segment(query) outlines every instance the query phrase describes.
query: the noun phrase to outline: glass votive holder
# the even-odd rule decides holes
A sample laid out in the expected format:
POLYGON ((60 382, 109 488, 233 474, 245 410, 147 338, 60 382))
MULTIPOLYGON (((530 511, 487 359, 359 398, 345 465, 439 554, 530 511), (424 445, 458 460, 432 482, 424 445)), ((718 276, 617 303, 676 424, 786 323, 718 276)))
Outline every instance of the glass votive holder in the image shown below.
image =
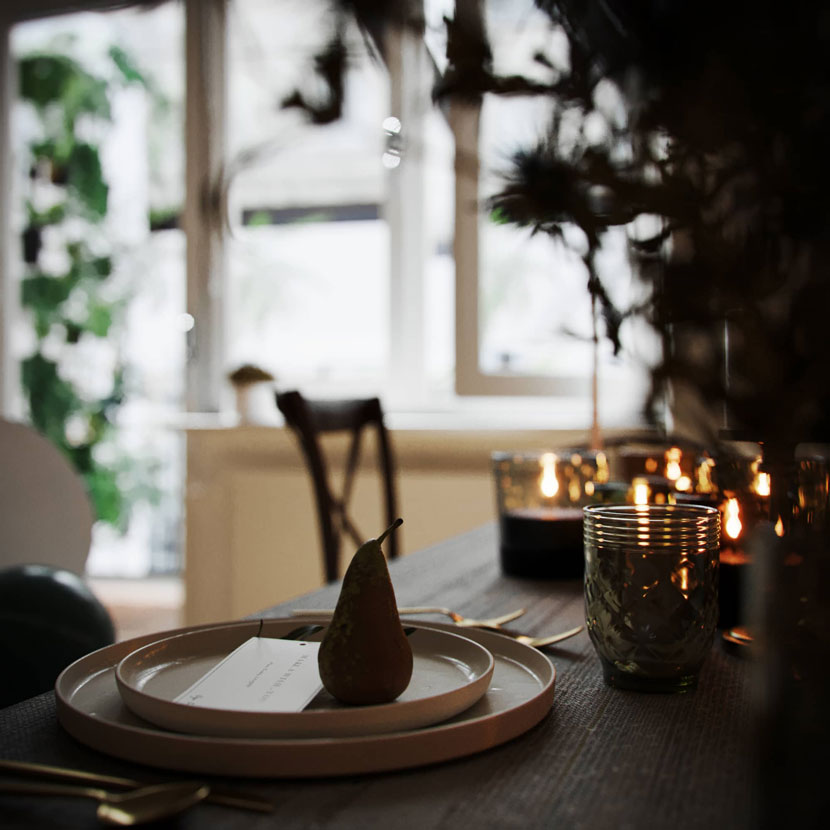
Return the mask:
POLYGON ((626 689, 666 692, 683 691, 696 686, 699 671, 712 645, 718 617, 718 583, 720 512, 714 507, 691 505, 595 505, 584 508, 584 528, 586 625, 609 685, 626 689))
POLYGON ((500 557, 502 569, 508 575, 535 578, 580 578, 584 571, 582 506, 591 502, 596 487, 607 479, 607 466, 602 452, 583 449, 560 450, 555 451, 493 452, 492 459, 500 533, 500 557))

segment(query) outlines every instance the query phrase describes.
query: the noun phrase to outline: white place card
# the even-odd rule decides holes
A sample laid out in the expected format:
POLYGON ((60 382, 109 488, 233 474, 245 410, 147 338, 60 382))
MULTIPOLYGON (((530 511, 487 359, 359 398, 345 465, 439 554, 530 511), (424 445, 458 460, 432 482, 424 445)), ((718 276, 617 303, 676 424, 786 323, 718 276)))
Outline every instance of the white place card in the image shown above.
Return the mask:
POLYGON ((196 706, 254 712, 301 712, 322 689, 317 660, 320 643, 253 637, 241 645, 175 699, 175 702, 196 706))

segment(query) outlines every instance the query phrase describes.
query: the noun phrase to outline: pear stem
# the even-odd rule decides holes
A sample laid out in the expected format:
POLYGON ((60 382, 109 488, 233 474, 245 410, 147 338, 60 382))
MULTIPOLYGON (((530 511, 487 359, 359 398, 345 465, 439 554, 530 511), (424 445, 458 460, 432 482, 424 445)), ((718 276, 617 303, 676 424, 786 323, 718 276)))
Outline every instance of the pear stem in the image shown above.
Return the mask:
POLYGON ((398 527, 403 523, 403 518, 397 518, 376 540, 379 546, 391 532, 398 527))

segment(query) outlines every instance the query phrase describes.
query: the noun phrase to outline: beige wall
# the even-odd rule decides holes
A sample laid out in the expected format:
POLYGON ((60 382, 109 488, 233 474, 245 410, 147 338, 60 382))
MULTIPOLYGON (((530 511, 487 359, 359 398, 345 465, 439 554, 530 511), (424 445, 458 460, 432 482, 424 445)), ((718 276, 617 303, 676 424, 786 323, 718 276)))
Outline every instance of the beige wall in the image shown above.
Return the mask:
MULTIPOLYGON (((310 480, 293 435, 280 427, 246 426, 226 429, 191 429, 187 431, 186 537, 185 568, 185 624, 191 624, 237 618, 323 585, 322 557, 310 480)), ((490 471, 490 452, 499 449, 537 449, 583 445, 586 437, 583 432, 398 430, 391 432, 399 470, 400 512, 405 522, 400 531, 403 555, 495 519, 495 496, 490 471)), ((380 486, 374 471, 368 468, 352 495, 357 526, 370 539, 384 529, 380 506, 380 486)), ((342 469, 343 443, 329 442, 336 474, 342 469)), ((370 467, 372 443, 365 441, 364 460, 370 467)), ((349 542, 344 543, 344 561, 349 564, 349 542)))

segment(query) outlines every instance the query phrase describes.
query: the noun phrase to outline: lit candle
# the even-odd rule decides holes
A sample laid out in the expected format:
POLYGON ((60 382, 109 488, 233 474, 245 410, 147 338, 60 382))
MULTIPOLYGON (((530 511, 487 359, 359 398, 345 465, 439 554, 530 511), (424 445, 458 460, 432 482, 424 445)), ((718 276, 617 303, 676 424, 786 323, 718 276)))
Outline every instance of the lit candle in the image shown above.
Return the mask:
POLYGON ((750 559, 740 544, 744 530, 744 523, 741 518, 741 504, 735 496, 727 498, 722 507, 722 540, 720 554, 719 601, 719 627, 729 629, 742 622, 745 590, 746 570, 750 559))
MULTIPOLYGON (((584 569, 582 538, 582 508, 579 504, 583 496, 583 488, 577 475, 568 475, 555 452, 547 452, 539 455, 535 486, 526 494, 525 505, 510 506, 500 515, 501 547, 501 560, 504 571, 510 575, 536 577, 580 577, 584 569), (560 475, 564 478, 566 486, 562 487, 560 475), (572 504, 561 504, 568 499, 572 504)), ((579 468, 581 458, 571 457, 571 468, 579 468)))

